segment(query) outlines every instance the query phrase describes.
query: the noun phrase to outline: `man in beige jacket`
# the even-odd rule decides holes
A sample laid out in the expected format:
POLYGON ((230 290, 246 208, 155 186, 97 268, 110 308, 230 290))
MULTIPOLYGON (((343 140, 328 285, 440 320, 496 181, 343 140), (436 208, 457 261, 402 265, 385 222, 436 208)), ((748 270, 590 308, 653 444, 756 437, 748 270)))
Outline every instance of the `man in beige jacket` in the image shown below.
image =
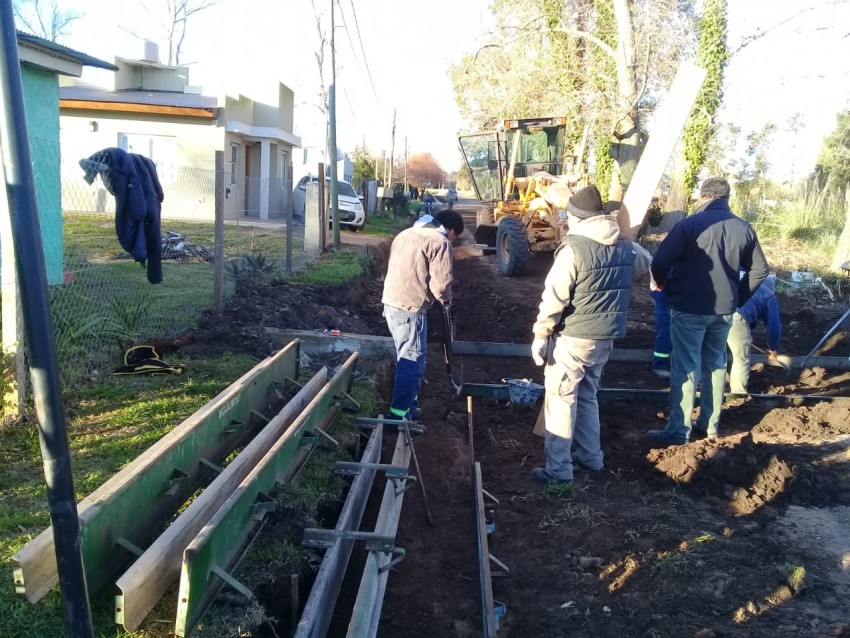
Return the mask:
POLYGON ((452 299, 451 285, 453 277, 452 241, 464 231, 463 217, 455 211, 443 210, 434 216, 424 215, 411 227, 398 234, 392 244, 383 293, 384 314, 397 351, 397 361, 390 417, 400 419, 418 418, 421 414, 418 405, 418 395, 425 368, 427 325, 427 312, 436 299, 445 307, 449 307, 452 299))
POLYGON ((614 205, 611 214, 606 214, 598 190, 592 185, 577 192, 568 202, 569 233, 556 252, 555 260, 547 276, 536 322, 533 327, 532 355, 537 366, 546 364, 544 375, 545 393, 544 401, 546 466, 532 469, 531 479, 539 484, 570 483, 573 478, 572 445, 576 447, 575 462, 591 470, 602 470, 603 454, 601 450, 599 411, 596 395, 603 369, 613 348, 613 339, 625 335, 632 279, 649 273, 651 256, 645 249, 620 235, 614 205))

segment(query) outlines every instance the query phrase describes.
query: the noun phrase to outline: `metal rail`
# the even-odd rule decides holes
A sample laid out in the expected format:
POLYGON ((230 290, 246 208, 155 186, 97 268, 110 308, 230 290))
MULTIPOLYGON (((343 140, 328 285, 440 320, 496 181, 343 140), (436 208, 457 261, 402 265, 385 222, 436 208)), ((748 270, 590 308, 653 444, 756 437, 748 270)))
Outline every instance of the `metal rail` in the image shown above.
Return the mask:
MULTIPOLYGON (((254 415, 268 411, 270 405, 279 404, 283 397, 281 390, 287 379, 297 378, 299 371, 299 342, 295 341, 274 356, 260 363, 175 428, 78 504, 81 529, 81 542, 88 588, 93 593, 107 584, 134 555, 126 549, 146 544, 151 534, 175 513, 184 503, 211 475, 210 465, 217 465, 248 437, 251 429, 263 421, 254 415)), ((13 574, 16 592, 25 595, 31 603, 40 600, 58 581, 52 531, 47 529, 20 550, 13 558, 18 565, 13 574)))
MULTIPOLYGON (((295 634, 296 638, 320 637, 326 634, 355 541, 349 538, 341 538, 326 552, 297 627, 295 634)), ((359 527, 377 470, 375 466, 380 459, 383 436, 383 426, 377 426, 372 432, 359 464, 345 464, 342 469, 348 472, 357 472, 350 488, 335 528, 337 532, 356 531, 359 527)), ((337 464, 338 474, 341 466, 337 464)))
POLYGON ((472 482, 476 520, 476 537, 477 555, 479 570, 479 583, 481 591, 482 625, 484 638, 495 638, 499 629, 500 619, 506 612, 504 605, 494 602, 492 587, 492 576, 490 562, 494 562, 501 568, 500 575, 507 575, 509 572, 506 566, 490 554, 489 549, 488 535, 495 531, 495 521, 488 522, 485 507, 485 494, 497 504, 497 500, 485 492, 482 481, 481 466, 480 462, 474 462, 472 469, 472 482))
MULTIPOLYGON (((850 397, 846 397, 826 395, 792 395, 770 394, 741 394, 725 393, 724 401, 746 398, 767 405, 775 404, 796 406, 824 402, 841 402, 850 401, 850 397)), ((624 388, 599 388, 597 395, 598 400, 605 402, 630 401, 637 400, 666 405, 669 399, 669 391, 665 390, 632 389, 624 388)), ((508 401, 510 398, 508 386, 503 384, 487 384, 465 383, 461 387, 460 394, 467 397, 490 398, 508 401)), ((700 394, 696 392, 696 397, 699 398, 700 394)))
POLYGON ((265 516, 265 509, 273 509, 274 500, 269 496, 276 484, 291 480, 306 460, 310 451, 319 444, 322 430, 329 425, 351 387, 357 356, 353 354, 278 440, 271 445, 263 458, 236 489, 183 552, 175 630, 177 636, 189 635, 222 586, 226 584, 250 599, 252 593, 231 575, 244 548, 265 516))
MULTIPOLYGON (((143 620, 165 592, 181 575, 181 557, 188 546, 255 466, 275 438, 271 437, 255 447, 253 443, 239 454, 203 493, 191 503, 171 525, 162 533, 118 580, 115 586, 122 592, 115 597, 115 620, 128 631, 135 631, 143 620)), ((290 465, 301 444, 300 436, 322 419, 341 394, 348 391, 358 355, 353 354, 332 380, 319 391, 306 407, 301 403, 286 416, 278 415, 263 431, 277 421, 288 425, 282 435, 271 447, 277 451, 278 471, 290 465)), ((309 383, 296 398, 308 389, 309 383)))
MULTIPOLYGON (((376 636, 390 568, 404 558, 404 550, 395 546, 392 550, 381 549, 369 550, 347 634, 347 638, 366 638, 376 636)), ((394 479, 388 476, 374 533, 378 536, 395 538, 400 516, 405 491, 413 484, 412 477, 394 479)), ((391 463, 394 467, 408 468, 411 459, 412 443, 402 430, 398 435, 391 463)))

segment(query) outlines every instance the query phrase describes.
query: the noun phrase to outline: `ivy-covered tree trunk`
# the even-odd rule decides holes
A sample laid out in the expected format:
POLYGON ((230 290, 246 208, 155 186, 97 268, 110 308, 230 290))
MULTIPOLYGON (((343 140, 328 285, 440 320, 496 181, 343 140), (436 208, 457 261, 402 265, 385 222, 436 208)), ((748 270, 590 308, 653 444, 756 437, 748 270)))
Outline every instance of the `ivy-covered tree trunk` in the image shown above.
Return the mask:
POLYGON ((696 184, 698 174, 705 164, 710 140, 714 130, 714 119, 721 103, 724 70, 728 59, 728 52, 726 44, 727 30, 727 0, 706 0, 703 14, 699 26, 699 42, 697 52, 697 64, 707 70, 706 77, 684 132, 684 162, 680 187, 686 194, 691 192, 696 184))
MULTIPOLYGON (((612 135, 612 123, 609 118, 600 115, 611 111, 610 103, 605 103, 606 89, 606 81, 616 73, 614 59, 597 47, 592 47, 592 71, 591 80, 594 86, 596 97, 594 111, 597 115, 592 124, 595 139, 594 146, 595 168, 595 184, 603 195, 608 194, 611 200, 610 191, 614 183, 614 159, 611 153, 612 135)), ((617 36, 616 20, 614 14, 613 0, 593 0, 596 17, 594 35, 614 50, 616 48, 617 36)))

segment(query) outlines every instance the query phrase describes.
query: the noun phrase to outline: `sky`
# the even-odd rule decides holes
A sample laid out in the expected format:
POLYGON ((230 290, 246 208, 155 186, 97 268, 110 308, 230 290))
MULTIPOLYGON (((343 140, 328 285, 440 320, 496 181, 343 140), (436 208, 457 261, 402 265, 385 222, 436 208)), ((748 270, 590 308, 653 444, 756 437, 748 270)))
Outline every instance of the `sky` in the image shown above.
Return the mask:
MULTIPOLYGON (((337 113, 338 146, 347 152, 364 143, 373 154, 390 153, 393 115, 396 111, 395 157, 403 155, 406 136, 409 154, 430 152, 445 170, 456 170, 461 160, 457 150, 457 133, 467 129, 455 104, 448 67, 488 41, 490 0, 338 0, 336 9, 337 113)), ((765 35, 734 55, 726 71, 725 104, 719 118, 742 127, 741 144, 730 153, 743 153, 743 136, 772 122, 779 128, 772 148, 774 177, 781 179, 811 171, 824 136, 834 128, 837 111, 850 106, 850 4, 833 0, 729 0, 729 47, 734 50, 743 38, 764 31, 765 35), (799 112, 802 128, 795 134, 786 131, 788 119, 799 112), (801 7, 819 7, 799 14, 801 7)), ((202 86, 206 94, 240 93, 259 100, 276 101, 276 81, 282 81, 295 91, 295 127, 305 146, 324 146, 324 119, 317 105, 317 65, 318 37, 312 0, 218 0, 217 4, 191 18, 181 62, 190 66, 190 84, 202 86)), ((65 0, 59 4, 83 14, 61 43, 108 61, 116 56, 139 58, 143 52, 143 38, 162 41, 161 12, 166 0, 120 0, 121 11, 116 11, 116 0, 65 0)), ((325 29, 328 33, 331 0, 315 0, 325 29)), ((109 73, 88 71, 84 79, 110 84, 109 73)))

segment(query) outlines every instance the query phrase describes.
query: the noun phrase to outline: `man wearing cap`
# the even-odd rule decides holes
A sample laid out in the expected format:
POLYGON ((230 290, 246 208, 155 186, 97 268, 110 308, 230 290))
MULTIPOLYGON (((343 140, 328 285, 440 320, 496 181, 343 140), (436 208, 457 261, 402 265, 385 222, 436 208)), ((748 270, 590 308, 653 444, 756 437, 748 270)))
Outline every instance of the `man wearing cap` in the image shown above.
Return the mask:
POLYGON ((716 438, 724 393, 727 357, 726 343, 736 309, 747 301, 768 275, 768 267, 756 234, 749 224, 732 213, 728 202, 730 184, 722 178, 708 178, 702 184, 696 212, 677 223, 659 246, 652 260, 652 276, 658 288, 667 292, 670 306, 670 332, 672 347, 668 422, 665 429, 648 431, 647 436, 659 445, 682 445, 689 441, 692 429, 691 420, 697 382, 701 385, 700 410, 697 427, 710 438, 716 438))
POLYGON ((464 220, 459 212, 444 210, 434 216, 422 215, 412 227, 402 231, 393 239, 383 290, 384 315, 397 352, 397 358, 390 418, 397 419, 419 418, 421 411, 418 405, 418 394, 425 370, 427 339, 427 312, 436 299, 447 309, 452 301, 453 261, 452 243, 464 230, 464 220))
POLYGON ((573 478, 573 461, 590 470, 602 470, 603 456, 600 445, 600 421, 596 396, 602 372, 613 347, 613 339, 625 336, 632 279, 649 273, 651 257, 646 250, 619 234, 615 205, 604 209, 599 190, 589 185, 571 197, 567 205, 569 232, 555 253, 555 260, 546 278, 538 316, 533 328, 532 357, 537 365, 546 365, 544 375, 545 392, 544 403, 546 467, 533 468, 531 479, 539 484, 570 483, 573 478), (574 443, 576 447, 575 460, 571 450, 574 443))

